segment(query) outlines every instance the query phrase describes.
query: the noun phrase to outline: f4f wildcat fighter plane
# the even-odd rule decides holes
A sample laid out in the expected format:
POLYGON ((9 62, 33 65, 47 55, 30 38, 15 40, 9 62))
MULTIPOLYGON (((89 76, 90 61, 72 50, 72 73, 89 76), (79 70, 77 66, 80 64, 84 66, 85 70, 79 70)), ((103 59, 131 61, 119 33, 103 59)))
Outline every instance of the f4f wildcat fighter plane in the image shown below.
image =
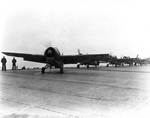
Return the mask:
MULTIPOLYGON (((88 69, 89 67, 89 65, 94 65, 96 68, 100 63, 101 62, 103 61, 99 59, 100 60, 94 60, 86 59, 88 60, 83 60, 78 63, 77 64, 77 68, 80 68, 80 65, 85 65, 88 69)), ((78 55, 81 55, 79 56, 83 55, 80 51, 80 49, 76 50, 78 51, 78 55)), ((87 53, 86 55, 88 55, 87 53)), ((105 59, 105 61, 106 61, 106 60, 105 59)))
POLYGON ((4 54, 9 56, 22 57, 24 60, 29 61, 42 63, 46 63, 46 66, 42 67, 41 72, 44 73, 46 68, 50 67, 51 68, 53 66, 60 69, 60 73, 61 73, 65 72, 63 70, 63 65, 66 64, 74 64, 86 62, 103 61, 104 61, 108 62, 109 60, 109 54, 94 54, 78 55, 61 55, 58 49, 54 47, 50 47, 45 50, 44 55, 30 54, 21 53, 5 52, 1 52, 4 54))

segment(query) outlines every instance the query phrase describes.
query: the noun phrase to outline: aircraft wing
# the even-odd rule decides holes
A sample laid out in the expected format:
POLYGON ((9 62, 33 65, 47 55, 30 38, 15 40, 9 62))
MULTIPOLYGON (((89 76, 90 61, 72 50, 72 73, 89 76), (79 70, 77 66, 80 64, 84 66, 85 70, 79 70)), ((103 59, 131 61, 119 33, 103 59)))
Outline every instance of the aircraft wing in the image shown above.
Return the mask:
MULTIPOLYGON (((68 55, 60 56, 60 60, 65 64, 69 64, 84 63, 88 63, 96 61, 103 61, 108 62, 109 60, 109 54, 88 54, 86 55, 68 55)), ((9 56, 20 57, 27 61, 30 61, 42 63, 46 63, 46 57, 43 55, 39 55, 29 54, 21 53, 5 52, 1 52, 4 54, 9 56)))
POLYGON ((31 61, 36 62, 43 63, 47 62, 44 60, 46 60, 44 56, 45 55, 36 55, 30 54, 20 53, 6 52, 1 52, 4 54, 9 56, 20 57, 27 61, 31 61))
POLYGON ((67 55, 61 56, 61 60, 62 59, 64 64, 74 64, 82 62, 86 62, 89 63, 87 62, 99 61, 103 61, 108 62, 109 60, 109 54, 89 54, 85 55, 67 55))

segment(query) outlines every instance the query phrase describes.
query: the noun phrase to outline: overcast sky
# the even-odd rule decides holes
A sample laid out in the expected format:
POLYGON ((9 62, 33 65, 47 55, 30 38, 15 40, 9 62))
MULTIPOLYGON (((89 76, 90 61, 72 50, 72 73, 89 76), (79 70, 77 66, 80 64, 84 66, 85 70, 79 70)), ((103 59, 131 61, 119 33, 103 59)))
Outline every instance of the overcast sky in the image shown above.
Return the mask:
MULTIPOLYGON (((50 46, 54 46, 58 48, 62 54, 77 54, 78 47, 83 53, 111 53, 115 55, 120 56, 127 55, 135 58, 138 53, 141 58, 150 57, 150 48, 149 44, 150 34, 150 2, 142 0, 97 0, 99 1, 91 0, 38 0, 1 0, 0 3, 0 50, 5 51, 29 53, 38 54, 43 54, 45 49, 50 46)), ((0 56, 3 57, 2 53, 0 56)))

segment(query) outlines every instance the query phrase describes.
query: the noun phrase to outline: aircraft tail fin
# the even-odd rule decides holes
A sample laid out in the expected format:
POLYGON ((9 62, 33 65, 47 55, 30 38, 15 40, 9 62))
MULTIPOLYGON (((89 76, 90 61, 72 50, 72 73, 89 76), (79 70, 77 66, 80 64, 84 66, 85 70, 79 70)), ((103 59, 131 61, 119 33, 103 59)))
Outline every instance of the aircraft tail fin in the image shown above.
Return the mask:
POLYGON ((139 56, 138 53, 136 57, 138 60, 139 56))
POLYGON ((78 51, 78 55, 82 55, 82 52, 81 54, 80 49, 76 50, 78 51))

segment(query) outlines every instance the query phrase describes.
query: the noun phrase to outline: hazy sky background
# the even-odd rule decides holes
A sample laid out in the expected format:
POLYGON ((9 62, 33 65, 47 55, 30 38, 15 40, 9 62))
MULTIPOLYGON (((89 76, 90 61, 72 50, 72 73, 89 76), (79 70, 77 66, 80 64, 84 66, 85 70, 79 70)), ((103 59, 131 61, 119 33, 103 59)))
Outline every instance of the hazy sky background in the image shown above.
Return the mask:
MULTIPOLYGON (((43 54, 45 49, 50 46, 54 46, 58 48, 62 54, 77 54, 78 47, 82 53, 111 53, 115 55, 120 56, 127 55, 135 58, 138 53, 141 58, 150 57, 150 48, 149 44, 150 34, 150 2, 143 0, 97 0, 99 1, 91 0, 52 0, 7 0, 3 1, 1 0, 0 3, 0 50, 3 51, 19 52, 28 53, 39 54, 43 54)), ((30 64, 19 59, 20 66, 25 65, 34 65, 34 63, 30 64)), ((11 63, 11 58, 7 57, 9 66, 11 63)), ((1 58, 4 55, 0 54, 1 58)))

